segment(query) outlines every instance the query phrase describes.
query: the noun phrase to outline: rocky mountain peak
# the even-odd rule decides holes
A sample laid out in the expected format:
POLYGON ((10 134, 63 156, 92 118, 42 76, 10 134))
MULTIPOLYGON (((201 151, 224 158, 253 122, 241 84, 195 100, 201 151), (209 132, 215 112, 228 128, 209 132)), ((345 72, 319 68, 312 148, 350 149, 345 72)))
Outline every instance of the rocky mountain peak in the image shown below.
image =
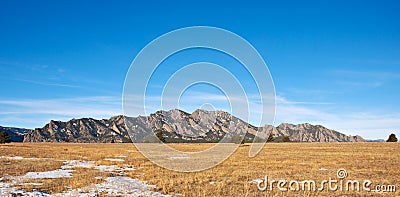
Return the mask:
POLYGON ((173 109, 168 111, 157 111, 147 116, 129 117, 125 117, 121 115, 114 116, 109 119, 98 120, 90 118, 73 119, 66 122, 52 120, 42 128, 38 128, 31 131, 25 135, 24 141, 29 142, 45 141, 58 142, 129 142, 132 140, 135 142, 154 142, 154 136, 153 132, 162 132, 163 135, 167 142, 217 142, 226 136, 229 138, 235 135, 245 135, 245 141, 252 142, 257 132, 261 132, 259 136, 266 138, 270 131, 278 139, 284 136, 289 136, 292 141, 323 142, 330 142, 365 141, 361 136, 348 136, 333 130, 328 129, 320 125, 312 125, 308 123, 298 124, 281 123, 277 128, 270 125, 259 127, 255 127, 224 111, 217 111, 195 110, 191 114, 178 109, 173 109))

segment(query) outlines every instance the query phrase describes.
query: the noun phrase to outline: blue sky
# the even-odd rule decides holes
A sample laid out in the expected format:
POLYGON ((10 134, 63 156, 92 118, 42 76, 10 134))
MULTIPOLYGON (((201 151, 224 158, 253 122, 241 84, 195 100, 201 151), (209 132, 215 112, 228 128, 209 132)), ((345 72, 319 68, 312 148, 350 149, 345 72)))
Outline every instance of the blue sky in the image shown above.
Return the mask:
MULTIPOLYGON (((235 3, 228 1, 200 1, 196 2, 180 1, 120 1, 116 2, 78 1, 0 1, 0 125, 31 128, 41 127, 52 119, 62 120, 83 117, 108 118, 113 115, 122 114, 121 99, 125 76, 133 59, 144 46, 160 35, 179 28, 202 25, 224 28, 243 37, 257 49, 266 62, 273 78, 277 94, 276 125, 282 122, 297 123, 307 122, 318 124, 353 135, 359 134, 366 138, 387 138, 390 132, 400 135, 399 89, 400 77, 400 1, 286 1, 266 2, 246 1, 235 3)), ((195 58, 202 60, 209 56, 200 51, 198 55, 189 53, 186 59, 195 58)), ((211 60, 219 61, 216 54, 211 60)), ((213 103, 211 94, 208 102, 213 103)))

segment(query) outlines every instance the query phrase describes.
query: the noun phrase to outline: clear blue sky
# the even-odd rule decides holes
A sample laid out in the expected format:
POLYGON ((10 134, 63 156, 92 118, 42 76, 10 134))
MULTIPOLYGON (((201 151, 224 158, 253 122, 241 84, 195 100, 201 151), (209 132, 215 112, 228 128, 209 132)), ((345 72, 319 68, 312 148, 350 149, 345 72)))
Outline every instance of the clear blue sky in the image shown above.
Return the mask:
POLYGON ((143 47, 155 38, 174 29, 199 25, 220 27, 236 33, 250 42, 260 53, 267 63, 275 83, 277 98, 277 109, 276 126, 282 122, 297 123, 308 122, 322 125, 352 135, 359 134, 367 138, 386 138, 391 131, 400 136, 400 85, 400 1, 287 1, 265 2, 244 1, 240 3, 229 1, 200 1, 196 2, 182 1, 120 1, 116 2, 82 1, 34 1, 2 0, 0 6, 0 125, 31 128, 41 127, 52 119, 65 120, 82 117, 108 118, 113 115, 122 114, 121 97, 124 80, 132 60, 143 47))

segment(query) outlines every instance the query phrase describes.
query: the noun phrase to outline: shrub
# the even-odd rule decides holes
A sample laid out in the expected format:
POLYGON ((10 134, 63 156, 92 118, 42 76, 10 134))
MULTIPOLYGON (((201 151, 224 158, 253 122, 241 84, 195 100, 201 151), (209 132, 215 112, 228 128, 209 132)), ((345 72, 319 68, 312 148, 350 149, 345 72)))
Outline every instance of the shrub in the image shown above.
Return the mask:
POLYGON ((282 142, 290 142, 291 141, 289 137, 290 136, 285 136, 282 138, 282 142))

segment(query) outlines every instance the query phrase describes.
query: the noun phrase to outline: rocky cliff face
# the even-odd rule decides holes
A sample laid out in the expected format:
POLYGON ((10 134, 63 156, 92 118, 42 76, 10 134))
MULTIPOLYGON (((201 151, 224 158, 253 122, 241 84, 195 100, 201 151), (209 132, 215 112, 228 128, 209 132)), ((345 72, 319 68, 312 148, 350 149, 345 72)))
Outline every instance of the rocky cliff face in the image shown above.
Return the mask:
POLYGON ((296 141, 305 142, 361 142, 366 141, 362 137, 358 136, 348 136, 339 132, 332 130, 326 128, 320 125, 313 125, 306 123, 295 125, 286 123, 282 123, 277 128, 273 130, 273 134, 275 137, 284 136, 289 136, 292 140, 296 141))
POLYGON ((73 119, 67 122, 57 121, 52 120, 42 128, 38 128, 31 131, 24 137, 24 142, 92 142, 131 142, 125 126, 123 116, 116 116, 109 119, 97 120, 91 118, 73 119))
POLYGON ((213 112, 201 110, 197 110, 190 114, 180 110, 172 110, 168 111, 158 111, 148 116, 130 117, 116 116, 109 119, 96 120, 91 118, 73 119, 67 122, 55 121, 51 121, 42 128, 38 128, 31 131, 25 135, 24 142, 132 142, 157 142, 152 132, 161 134, 166 142, 217 142, 221 140, 228 143, 235 136, 242 136, 246 142, 252 142, 258 129, 261 131, 260 137, 266 138, 271 131, 277 141, 284 136, 289 136, 292 141, 311 142, 357 142, 365 140, 359 136, 347 136, 334 130, 330 130, 320 125, 303 124, 295 125, 285 123, 275 127, 271 126, 255 127, 223 111, 217 111, 213 112))
POLYGON ((250 125, 226 112, 220 111, 215 111, 213 112, 201 110, 197 110, 190 114, 180 110, 172 110, 168 111, 159 111, 147 117, 129 118, 126 119, 126 125, 132 129, 131 138, 134 142, 154 142, 155 140, 153 134, 147 131, 162 132, 166 142, 217 142, 221 140, 228 142, 234 135, 244 136, 244 141, 252 141, 257 128, 250 125), (250 133, 246 133, 247 129, 252 131, 250 133))

